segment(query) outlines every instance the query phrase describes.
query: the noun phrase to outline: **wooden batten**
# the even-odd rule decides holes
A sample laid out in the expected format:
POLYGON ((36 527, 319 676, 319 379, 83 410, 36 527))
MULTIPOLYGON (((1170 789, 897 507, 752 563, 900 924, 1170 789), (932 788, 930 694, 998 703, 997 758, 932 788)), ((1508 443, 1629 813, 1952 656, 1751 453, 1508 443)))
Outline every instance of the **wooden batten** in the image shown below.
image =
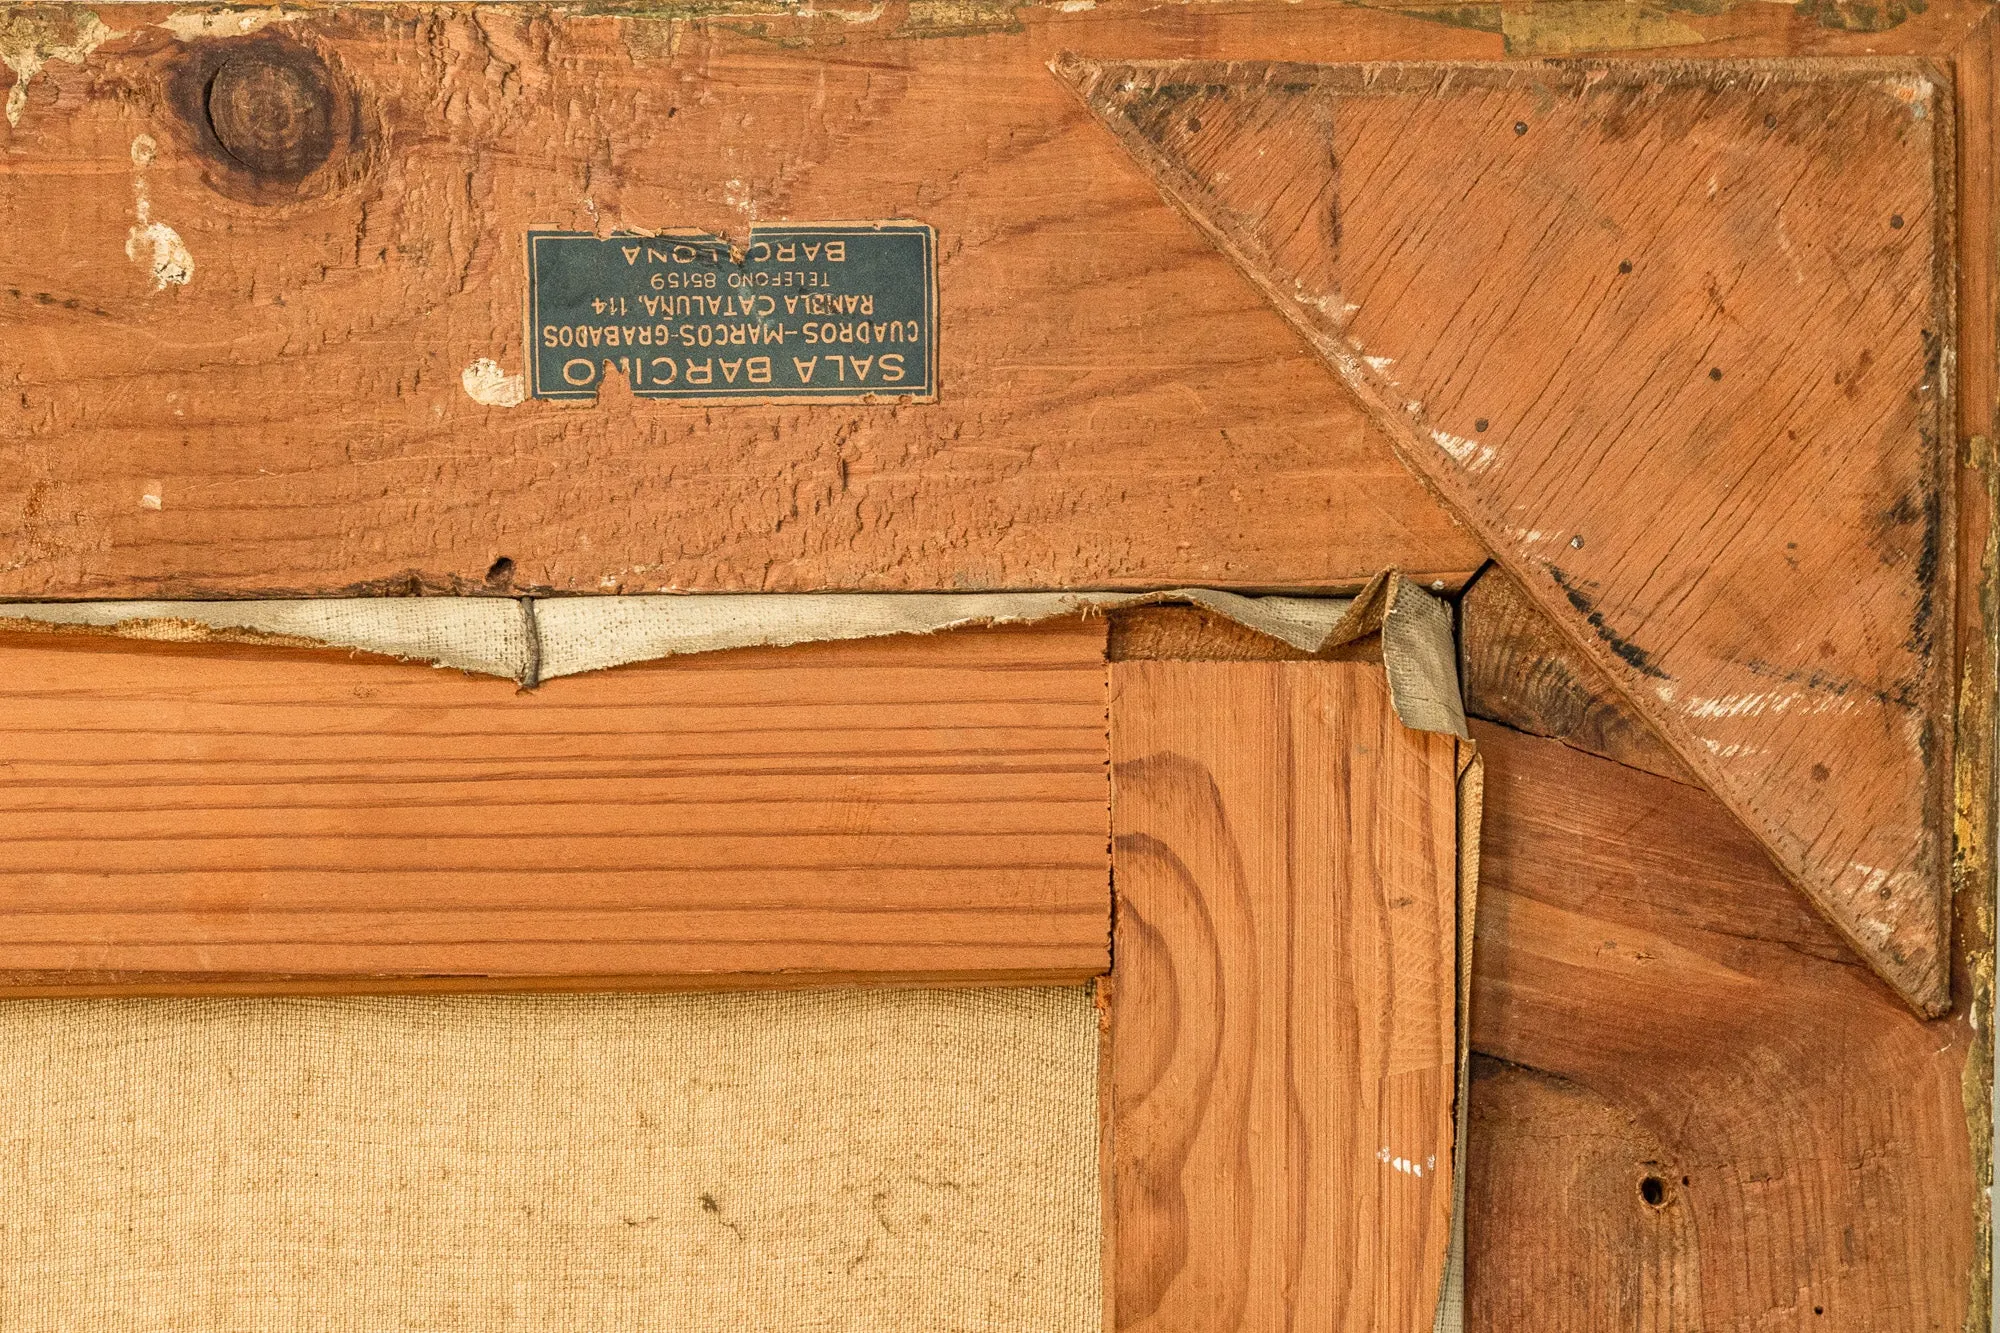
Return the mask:
POLYGON ((1701 4, 746 0, 665 7, 612 0, 583 12, 513 4, 23 7, 0 17, 0 599, 1208 588, 1352 592, 1386 564, 1457 595, 1465 708, 1486 773, 1483 838, 1447 826, 1456 744, 1395 726, 1370 638, 1321 659, 1190 607, 1123 609, 1098 623, 712 655, 513 686, 319 651, 0 634, 0 995, 1080 982, 1100 976, 1107 1328, 1429 1330, 1450 1207, 1453 853, 1484 855, 1470 1002, 1464 1318, 1467 1329, 1986 1328, 1990 1235, 1996 521, 1996 12, 1982 0, 1701 4), (698 230, 741 244, 755 225, 860 219, 927 224, 935 236, 935 397, 715 403, 527 398, 527 231, 698 230))
POLYGON ((1977 1067, 1982 1036, 1961 1010, 1950 1022, 1922 1021, 1870 972, 1711 793, 1561 744, 1476 720, 1471 729, 1487 768, 1472 1031, 1476 1059, 1471 1093, 1467 1327, 1718 1329, 1769 1320, 1832 1328, 1983 1328, 1979 1291, 1985 1267, 1979 1184, 1985 1107, 1962 1098, 1961 1077, 1977 1067))
MULTIPOLYGON (((754 25, 774 41, 668 18, 495 5, 287 6, 282 21, 212 22, 162 7, 41 8, 4 31, 37 59, 12 88, 0 209, 0 355, 12 368, 0 445, 0 530, 18 534, 0 568, 0 596, 71 598, 358 592, 943 590, 1203 586, 1351 590, 1388 563, 1454 587, 1484 555, 1396 461, 1383 433, 1214 251, 1187 228, 1045 67, 1063 37, 1004 25, 933 41, 921 20, 775 6, 754 25), (900 219, 937 232, 937 402, 668 404, 607 392, 594 402, 522 401, 528 229, 709 231, 741 243, 755 221, 900 219), (300 142, 266 146, 210 106, 215 89, 289 89, 307 99, 283 119, 300 142)), ((1193 15, 1123 16, 1101 39, 1181 42, 1195 25, 1248 53, 1296 9, 1213 28, 1193 15)))
POLYGON ((1354 662, 1122 661, 1112 665, 1113 847, 1118 942, 1111 988, 1107 1121, 1110 1326, 1118 1330, 1352 1328, 1412 1333, 1431 1328, 1450 1233, 1456 1032, 1457 742, 1404 728, 1394 715, 1380 668, 1354 662))
POLYGON ((1714 789, 1861 952, 1916 1007, 1939 1013, 1948 1001, 1955 492, 1950 466, 1952 106, 1948 75, 1927 62, 1706 64, 1672 61, 1543 66, 1120 63, 1072 57, 1057 68, 1153 179, 1310 340, 1438 494, 1471 525, 1533 600, 1635 704, 1686 767, 1714 789))
POLYGON ((323 653, 20 635, 0 640, 0 992, 238 989, 784 984, 821 980, 950 984, 1083 980, 1104 971, 1108 957, 1103 621, 717 654, 595 672, 519 693, 509 682, 323 653))

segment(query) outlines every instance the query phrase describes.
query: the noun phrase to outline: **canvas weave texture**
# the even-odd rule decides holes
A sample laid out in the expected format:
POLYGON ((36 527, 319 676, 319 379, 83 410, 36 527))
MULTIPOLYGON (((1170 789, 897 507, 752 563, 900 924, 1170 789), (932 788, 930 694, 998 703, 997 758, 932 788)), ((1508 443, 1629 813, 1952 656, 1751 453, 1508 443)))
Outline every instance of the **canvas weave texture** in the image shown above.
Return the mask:
POLYGON ((711 995, 16 1001, 0 1007, 0 1325, 10 1333, 348 1332, 535 1333, 954 1330, 1084 1331, 1101 1323, 1096 1011, 1087 988, 939 991, 842 990, 711 995))

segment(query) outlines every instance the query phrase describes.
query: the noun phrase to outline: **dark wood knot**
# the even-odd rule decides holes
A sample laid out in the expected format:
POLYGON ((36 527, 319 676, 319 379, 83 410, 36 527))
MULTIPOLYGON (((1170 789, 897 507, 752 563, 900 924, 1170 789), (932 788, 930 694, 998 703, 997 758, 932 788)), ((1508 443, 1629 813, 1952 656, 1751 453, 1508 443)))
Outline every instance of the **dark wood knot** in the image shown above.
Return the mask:
POLYGON ((231 55, 216 68, 205 89, 203 110, 216 141, 234 162, 258 177, 271 182, 298 183, 326 162, 335 147, 337 117, 332 77, 321 59, 307 48, 287 43, 266 43, 231 55))

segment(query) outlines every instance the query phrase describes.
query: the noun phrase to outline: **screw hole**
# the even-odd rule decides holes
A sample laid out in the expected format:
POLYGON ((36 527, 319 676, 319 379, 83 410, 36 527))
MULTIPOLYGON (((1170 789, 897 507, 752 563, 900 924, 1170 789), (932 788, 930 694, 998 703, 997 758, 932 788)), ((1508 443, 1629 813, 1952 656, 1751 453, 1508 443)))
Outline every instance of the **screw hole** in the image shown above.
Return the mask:
POLYGON ((1656 1208, 1663 1206, 1666 1200, 1666 1184, 1659 1176, 1648 1175, 1639 1182, 1639 1193, 1646 1206, 1656 1208))

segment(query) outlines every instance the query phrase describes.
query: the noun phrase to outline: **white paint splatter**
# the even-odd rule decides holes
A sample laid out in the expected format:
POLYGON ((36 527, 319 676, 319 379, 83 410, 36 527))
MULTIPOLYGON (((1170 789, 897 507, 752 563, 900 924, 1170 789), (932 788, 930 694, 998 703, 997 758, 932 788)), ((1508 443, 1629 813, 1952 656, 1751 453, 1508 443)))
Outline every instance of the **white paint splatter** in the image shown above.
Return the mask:
POLYGON ((307 17, 303 12, 287 11, 280 5, 259 9, 236 10, 224 9, 180 9, 155 25, 183 42, 203 38, 230 37, 245 35, 275 23, 291 23, 307 17))
POLYGON ((1765 711, 1783 712, 1791 705, 1791 696, 1766 694, 1734 694, 1716 697, 1695 696, 1689 699, 1683 707, 1688 716, 1702 718, 1724 718, 1762 715, 1765 711))
POLYGON ((1804 692, 1775 692, 1716 696, 1690 696, 1681 707, 1690 718, 1727 718, 1785 713, 1794 709, 1805 715, 1851 712, 1858 706, 1856 700, 1830 696, 1807 702, 1804 692))
MULTIPOLYGON (((1338 292, 1317 292, 1307 287, 1303 279, 1294 278, 1288 295, 1294 303, 1315 313, 1328 324, 1336 328, 1344 324, 1348 316, 1359 307, 1342 303, 1338 292)), ((1308 336, 1319 346, 1323 346, 1327 336, 1322 330, 1308 330, 1308 336)))
POLYGON ((5 116, 10 127, 17 126, 24 111, 29 83, 52 59, 79 66, 99 46, 117 35, 93 12, 86 10, 73 22, 68 40, 56 40, 54 19, 45 19, 31 11, 14 16, 0 26, 0 62, 16 75, 5 103, 5 116))
POLYGON ((1432 430, 1431 434, 1434 441, 1465 469, 1474 473, 1482 472, 1491 466, 1495 459, 1495 452, 1491 447, 1439 430, 1432 430))
POLYGON ((142 508, 159 512, 163 507, 164 483, 160 480, 154 479, 147 482, 139 502, 142 508))
POLYGON ((1394 364, 1393 358, 1382 356, 1364 356, 1363 360, 1376 372, 1386 377, 1389 373, 1394 364))
POLYGON ((1401 1173, 1421 1178, 1435 1170, 1436 1160, 1434 1155, 1427 1158, 1423 1163, 1395 1154, 1391 1148, 1384 1147, 1375 1154, 1376 1160, 1401 1173))
POLYGON ((168 284, 185 285, 192 279, 195 265, 191 253, 173 228, 152 218, 145 171, 157 155, 157 145, 150 135, 140 134, 132 142, 130 153, 134 167, 135 225, 129 229, 125 249, 128 259, 147 264, 154 281, 154 291, 162 291, 168 284))
POLYGON ((800 18, 811 19, 830 17, 838 19, 849 24, 863 24, 876 22, 886 11, 886 0, 869 6, 866 10, 822 9, 810 4, 797 11, 800 18))
POLYGON ((1788 234, 1781 210, 1776 220, 1776 232, 1781 251, 1786 257, 1794 276, 1795 285, 1803 287, 1807 281, 1803 266, 1788 234))
POLYGON ((1072 13, 1088 11, 1096 8, 1096 0, 1063 0, 1058 9, 1064 13, 1072 13))
POLYGON ((511 408, 526 400, 525 378, 518 374, 508 374, 499 364, 488 358, 479 358, 462 370, 461 379, 464 392, 476 402, 488 406, 511 408))
POLYGON ((1863 895, 1873 895, 1880 898, 1892 898, 1902 896, 1914 887, 1922 887, 1922 876, 1913 870, 1896 871, 1853 861, 1847 869, 1862 878, 1857 893, 1863 895))
POLYGON ((1934 86, 1925 76, 1918 75, 1908 79, 1892 81, 1888 86, 1892 94, 1908 105, 1912 119, 1923 119, 1927 113, 1926 108, 1933 98, 1934 86))
POLYGON ((1443 431, 1433 431, 1432 435, 1435 442, 1442 448, 1456 461, 1463 465, 1473 456, 1477 446, 1474 442, 1443 431))

